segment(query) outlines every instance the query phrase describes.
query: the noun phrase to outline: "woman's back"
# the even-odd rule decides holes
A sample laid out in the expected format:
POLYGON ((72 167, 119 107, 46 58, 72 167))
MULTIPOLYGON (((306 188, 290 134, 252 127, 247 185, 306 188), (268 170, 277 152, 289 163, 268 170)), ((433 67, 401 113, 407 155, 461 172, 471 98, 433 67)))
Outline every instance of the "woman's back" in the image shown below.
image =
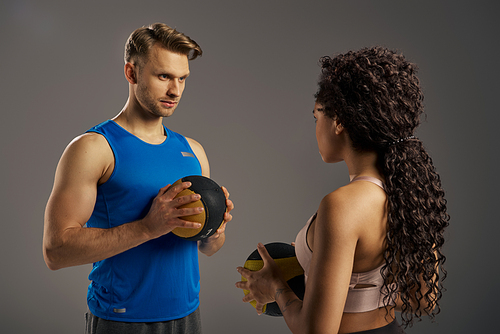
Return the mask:
MULTIPOLYGON (((330 196, 332 201, 345 204, 337 203, 333 204, 337 210, 343 211, 349 215, 350 223, 356 230, 357 237, 352 268, 351 283, 347 294, 346 303, 340 326, 340 333, 356 332, 386 325, 392 321, 393 317, 386 317, 387 313, 385 309, 378 309, 383 303, 384 296, 379 293, 384 281, 380 273, 381 266, 385 263, 383 255, 386 235, 387 215, 387 201, 382 182, 379 178, 362 176, 354 179, 347 185, 337 190, 325 198, 327 203, 330 196)), ((314 238, 316 226, 316 219, 313 219, 307 231, 307 245, 310 249, 314 249, 314 238)), ((297 258, 301 258, 300 247, 297 247, 297 258)), ((340 225, 335 228, 342 228, 340 225)))

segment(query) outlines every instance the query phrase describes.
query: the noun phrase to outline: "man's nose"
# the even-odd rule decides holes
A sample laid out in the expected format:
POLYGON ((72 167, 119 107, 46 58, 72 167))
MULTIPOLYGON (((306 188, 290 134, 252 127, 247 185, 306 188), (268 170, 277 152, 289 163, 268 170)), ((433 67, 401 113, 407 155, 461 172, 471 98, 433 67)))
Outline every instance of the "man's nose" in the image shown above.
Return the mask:
POLYGON ((167 93, 169 96, 173 96, 177 97, 180 96, 181 92, 181 84, 177 81, 179 80, 171 80, 168 87, 167 93))

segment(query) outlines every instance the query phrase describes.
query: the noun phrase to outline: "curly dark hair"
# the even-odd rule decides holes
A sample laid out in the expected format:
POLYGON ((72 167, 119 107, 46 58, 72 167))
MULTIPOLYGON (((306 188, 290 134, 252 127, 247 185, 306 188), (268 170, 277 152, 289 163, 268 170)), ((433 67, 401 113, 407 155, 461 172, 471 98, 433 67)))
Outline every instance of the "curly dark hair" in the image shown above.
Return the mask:
MULTIPOLYGON (((446 201, 439 176, 421 141, 414 137, 414 132, 420 123, 420 118, 423 113, 423 95, 417 75, 417 66, 409 62, 400 54, 382 47, 373 47, 341 54, 333 58, 327 57, 320 58, 321 72, 318 91, 315 96, 317 102, 322 105, 325 115, 337 120, 345 128, 355 149, 359 151, 376 151, 378 155, 378 166, 384 176, 388 201, 388 222, 386 238, 385 263, 381 271, 385 281, 384 287, 394 295, 398 293, 403 304, 401 315, 405 327, 412 326, 414 318, 420 320, 423 312, 433 318, 440 312, 439 301, 444 290, 442 283, 447 274, 442 265, 446 259, 441 250, 444 242, 444 229, 449 225, 449 216, 446 211, 446 201), (412 306, 412 297, 418 302, 412 306)), ((389 295, 384 304, 389 305, 389 295)))

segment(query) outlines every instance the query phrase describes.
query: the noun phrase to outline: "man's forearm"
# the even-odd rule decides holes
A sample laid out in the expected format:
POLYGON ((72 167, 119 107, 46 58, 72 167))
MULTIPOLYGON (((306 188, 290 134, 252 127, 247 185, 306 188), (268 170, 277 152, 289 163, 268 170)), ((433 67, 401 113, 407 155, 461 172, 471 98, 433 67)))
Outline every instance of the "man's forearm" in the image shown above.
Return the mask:
POLYGON ((107 229, 79 227, 72 227, 60 232, 58 236, 48 237, 44 239, 44 257, 48 267, 53 270, 96 262, 116 255, 141 244, 151 239, 143 229, 138 222, 133 222, 107 229))

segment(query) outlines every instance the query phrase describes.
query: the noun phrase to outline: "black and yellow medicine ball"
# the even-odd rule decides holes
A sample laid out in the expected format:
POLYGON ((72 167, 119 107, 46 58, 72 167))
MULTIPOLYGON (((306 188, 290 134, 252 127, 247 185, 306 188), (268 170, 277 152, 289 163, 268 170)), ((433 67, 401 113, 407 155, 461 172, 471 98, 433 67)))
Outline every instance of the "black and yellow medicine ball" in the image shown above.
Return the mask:
MULTIPOLYGON (((302 300, 304 296, 305 287, 304 278, 304 272, 297 259, 295 253, 295 247, 290 244, 279 242, 275 242, 264 245, 270 255, 278 266, 282 271, 287 283, 295 294, 302 300)), ((244 268, 255 271, 262 269, 264 265, 263 260, 256 249, 247 259, 244 265, 244 268)), ((265 305, 263 309, 264 314, 272 316, 283 316, 276 301, 265 305)), ((256 301, 251 301, 252 306, 256 307, 256 301)), ((246 296, 249 292, 248 290, 243 290, 246 296)), ((247 281, 246 278, 242 277, 242 281, 247 281)))
POLYGON ((207 238, 214 234, 221 225, 223 221, 226 208, 226 199, 223 190, 216 182, 209 178, 202 176, 195 175, 184 177, 174 183, 173 186, 185 182, 191 182, 191 186, 179 193, 176 197, 191 195, 196 193, 201 196, 200 200, 186 204, 179 208, 203 207, 204 211, 198 214, 181 217, 182 219, 200 223, 201 227, 197 229, 187 228, 176 228, 171 232, 180 237, 189 240, 198 240, 207 238))

